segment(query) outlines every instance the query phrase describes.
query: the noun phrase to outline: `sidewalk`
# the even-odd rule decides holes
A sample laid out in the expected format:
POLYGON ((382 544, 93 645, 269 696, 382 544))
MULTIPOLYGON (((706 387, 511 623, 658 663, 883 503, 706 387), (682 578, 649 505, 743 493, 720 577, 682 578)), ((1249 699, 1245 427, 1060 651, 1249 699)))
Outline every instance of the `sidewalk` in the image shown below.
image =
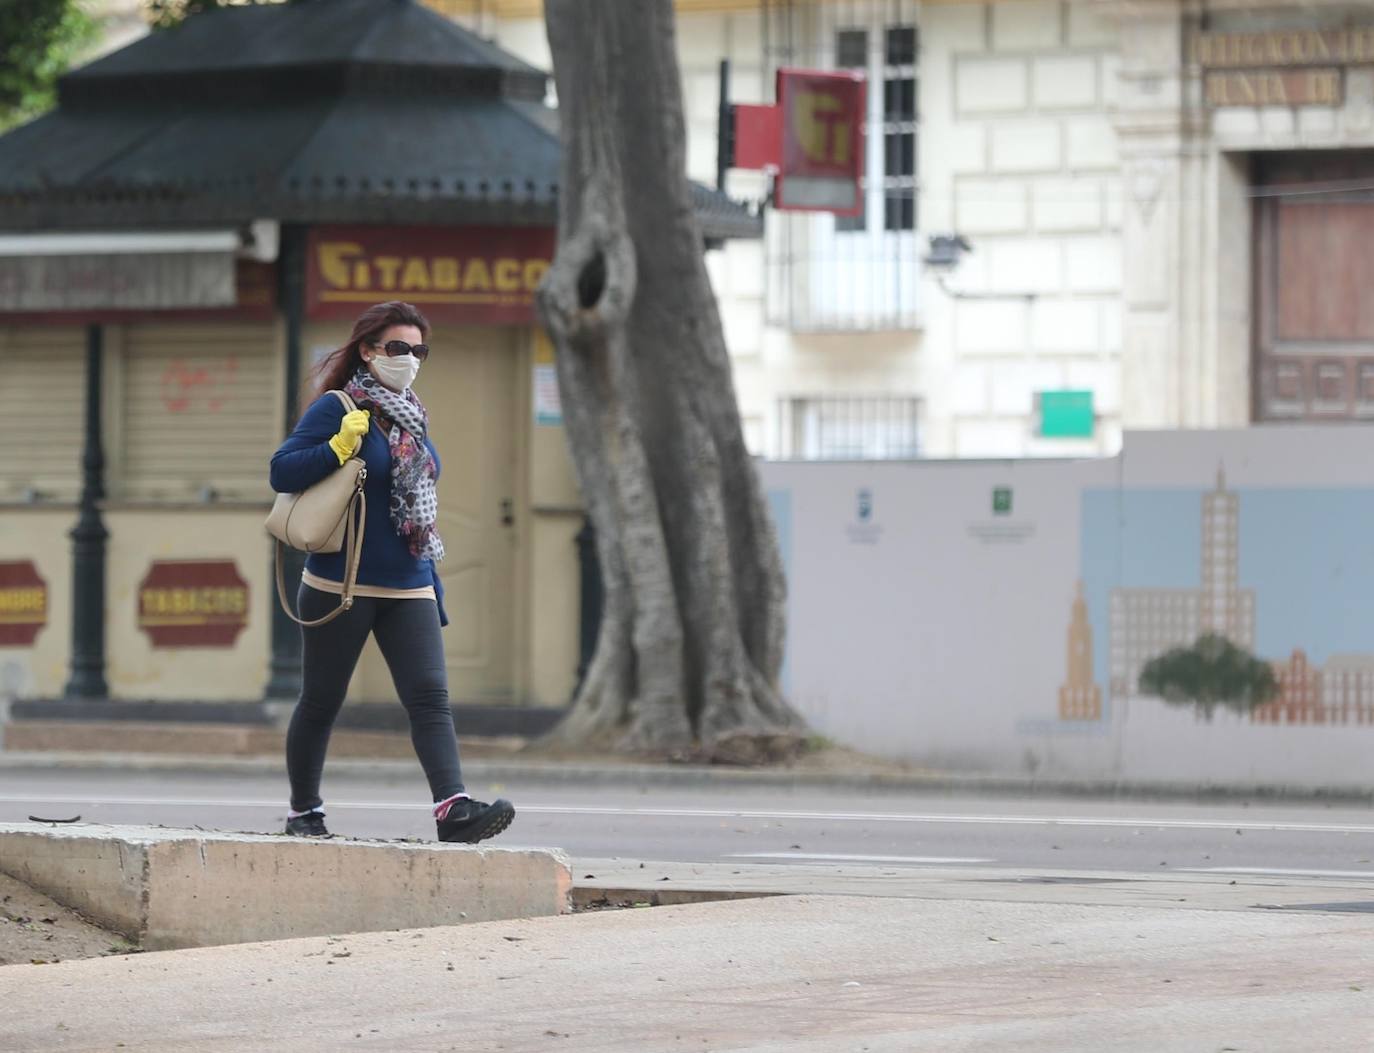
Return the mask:
POLYGON ((1245 1053, 1368 1049, 1374 1012, 1374 948, 1366 915, 857 897, 792 896, 184 951, 1 969, 0 1045, 17 1053, 124 1048, 167 1053, 215 1049, 292 1051, 383 1050, 577 1051, 647 1053, 670 1050, 910 1053, 975 1051, 1073 1053, 1235 1050, 1245 1053))
MULTIPOLYGON (((678 788, 772 787, 781 791, 804 788, 851 792, 1153 800, 1236 800, 1357 805, 1374 805, 1374 785, 1310 787, 1275 784, 1225 784, 977 774, 931 770, 825 770, 813 768, 742 768, 665 763, 647 764, 608 758, 561 760, 519 756, 506 740, 496 744, 464 742, 464 771, 471 779, 497 783, 678 788)), ((0 775, 9 770, 52 769, 283 774, 284 762, 275 756, 230 756, 196 753, 152 753, 0 749, 0 775)), ((407 740, 403 759, 339 756, 331 749, 329 769, 332 776, 410 777, 418 770, 407 740)))

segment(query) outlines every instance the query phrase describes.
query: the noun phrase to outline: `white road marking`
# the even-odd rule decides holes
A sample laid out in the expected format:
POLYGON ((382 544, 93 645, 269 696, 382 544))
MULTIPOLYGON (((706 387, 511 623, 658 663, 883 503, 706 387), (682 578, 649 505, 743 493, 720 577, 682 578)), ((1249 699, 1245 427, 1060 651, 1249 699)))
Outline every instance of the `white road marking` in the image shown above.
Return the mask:
POLYGON ((722 857, 735 859, 782 860, 833 862, 885 863, 922 865, 943 865, 996 863, 996 859, 968 857, 937 857, 824 853, 782 852, 763 852, 759 853, 733 853, 722 857))
POLYGON ((1174 872, 1232 874, 1257 876, 1354 878, 1374 880, 1374 871, 1310 869, 1296 868, 1234 867, 1212 867, 1210 868, 1174 868, 1174 872))
MULTIPOLYGON (((1353 824, 1215 819, 1178 819, 1141 816, 1129 817, 1004 815, 916 813, 788 811, 784 810, 597 806, 517 803, 517 811, 526 814, 734 819, 970 825, 1225 830, 1273 832, 1374 834, 1374 824, 1353 824)), ((0 794, 0 803, 105 806, 129 805, 169 807, 258 808, 285 811, 284 799, 227 799, 14 794, 0 794)), ((406 811, 429 809, 419 802, 327 800, 324 808, 340 810, 406 811)))

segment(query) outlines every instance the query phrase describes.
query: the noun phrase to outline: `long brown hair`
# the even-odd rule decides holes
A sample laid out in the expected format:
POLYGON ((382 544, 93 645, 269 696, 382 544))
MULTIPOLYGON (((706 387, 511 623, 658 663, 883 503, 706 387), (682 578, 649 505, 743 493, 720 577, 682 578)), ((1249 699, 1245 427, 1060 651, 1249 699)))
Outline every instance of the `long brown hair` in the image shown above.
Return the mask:
POLYGON ((354 375, 362 364, 360 349, 362 344, 372 342, 389 327, 399 325, 414 326, 421 331, 422 339, 427 340, 430 332, 429 323, 415 306, 401 301, 391 301, 368 308, 356 321, 348 342, 331 353, 321 362, 316 371, 314 392, 318 394, 343 387, 354 375))

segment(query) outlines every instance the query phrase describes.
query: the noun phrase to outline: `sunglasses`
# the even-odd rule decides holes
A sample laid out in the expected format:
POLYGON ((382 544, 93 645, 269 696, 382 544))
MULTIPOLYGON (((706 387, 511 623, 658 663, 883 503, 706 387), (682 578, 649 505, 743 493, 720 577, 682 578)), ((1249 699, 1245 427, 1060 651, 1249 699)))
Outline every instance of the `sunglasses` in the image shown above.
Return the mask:
POLYGON ((383 350, 390 357, 394 357, 412 354, 421 362, 427 359, 429 352, 429 347, 425 344, 417 344, 413 345, 401 340, 392 340, 385 343, 373 341, 373 346, 383 350))

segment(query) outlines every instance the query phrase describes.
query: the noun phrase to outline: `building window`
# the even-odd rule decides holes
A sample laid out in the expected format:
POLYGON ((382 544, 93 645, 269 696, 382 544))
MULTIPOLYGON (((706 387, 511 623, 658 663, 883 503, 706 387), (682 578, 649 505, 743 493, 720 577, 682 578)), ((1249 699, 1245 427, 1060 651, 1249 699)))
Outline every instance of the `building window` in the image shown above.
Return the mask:
POLYGON ((919 400, 914 397, 874 396, 824 396, 782 399, 779 406, 779 452, 785 458, 808 460, 899 460, 919 457, 919 400))
POLYGON ((870 97, 868 135, 881 143, 880 150, 870 146, 867 176, 860 181, 865 209, 857 216, 836 216, 835 227, 837 233, 867 231, 871 197, 881 190, 883 229, 889 231, 915 231, 916 223, 917 78, 917 29, 913 26, 898 25, 884 28, 882 55, 870 55, 868 30, 861 29, 839 29, 836 34, 836 68, 862 70, 869 75, 870 93, 880 92, 881 110, 877 109, 878 98, 870 97))
POLYGON ((883 75, 884 197, 885 229, 891 231, 912 231, 916 229, 915 198, 917 30, 912 26, 894 26, 886 29, 883 75))
MULTIPOLYGON (((837 69, 852 69, 866 72, 868 68, 868 31, 861 29, 842 29, 836 33, 836 55, 835 64, 837 69)), ((837 232, 852 232, 865 230, 867 226, 867 179, 861 177, 859 191, 862 208, 856 216, 835 216, 835 228, 837 232)))

